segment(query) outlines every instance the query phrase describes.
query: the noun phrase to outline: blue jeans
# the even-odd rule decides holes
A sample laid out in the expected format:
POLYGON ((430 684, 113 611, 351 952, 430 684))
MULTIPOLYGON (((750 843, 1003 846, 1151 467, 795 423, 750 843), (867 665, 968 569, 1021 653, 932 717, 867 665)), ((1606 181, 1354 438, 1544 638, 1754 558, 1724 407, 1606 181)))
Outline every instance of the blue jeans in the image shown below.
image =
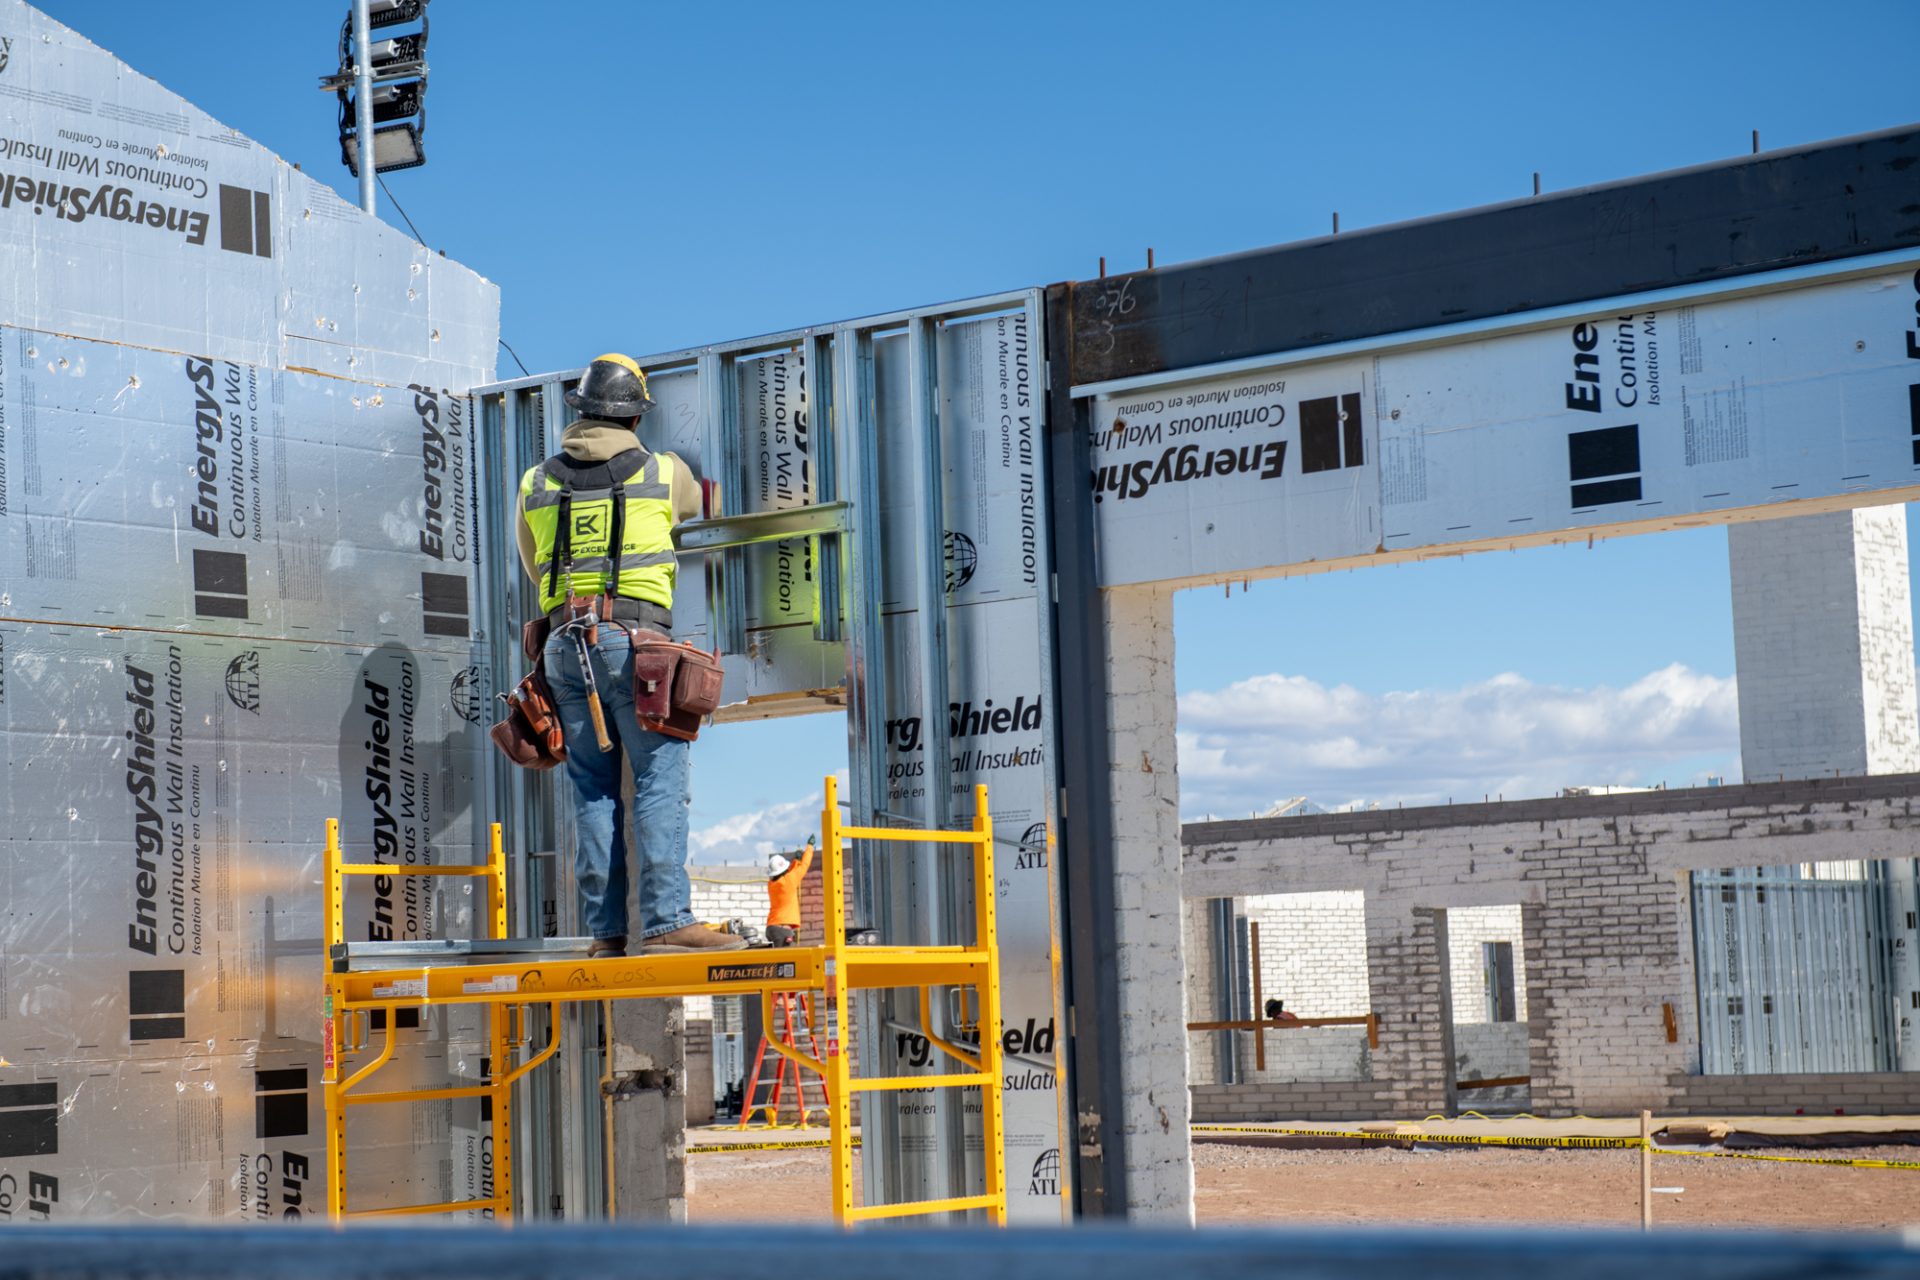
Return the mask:
POLYGON ((601 625, 592 662, 613 751, 603 753, 597 745, 576 643, 556 631, 545 648, 546 671, 567 743, 566 771, 574 790, 576 821, 575 872, 585 926, 594 939, 627 937, 626 807, 621 801, 621 762, 623 751, 635 783, 634 822, 643 935, 647 940, 694 923, 686 866, 690 788, 689 742, 641 729, 634 708, 632 651, 628 634, 618 626, 601 625))

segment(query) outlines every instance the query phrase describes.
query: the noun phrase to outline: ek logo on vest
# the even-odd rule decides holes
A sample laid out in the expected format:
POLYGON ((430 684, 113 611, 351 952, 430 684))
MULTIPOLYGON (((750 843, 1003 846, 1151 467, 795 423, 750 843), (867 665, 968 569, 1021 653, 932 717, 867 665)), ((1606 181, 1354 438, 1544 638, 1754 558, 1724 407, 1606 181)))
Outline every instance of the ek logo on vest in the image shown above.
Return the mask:
POLYGON ((603 512, 575 512, 573 519, 571 534, 575 540, 590 540, 599 538, 603 535, 602 520, 603 512))

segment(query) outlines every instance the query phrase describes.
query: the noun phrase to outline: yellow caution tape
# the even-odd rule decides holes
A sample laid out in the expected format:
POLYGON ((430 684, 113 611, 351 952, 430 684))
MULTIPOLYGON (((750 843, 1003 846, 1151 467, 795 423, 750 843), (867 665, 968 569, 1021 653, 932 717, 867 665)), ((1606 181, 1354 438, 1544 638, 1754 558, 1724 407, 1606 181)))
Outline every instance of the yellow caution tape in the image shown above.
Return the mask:
MULTIPOLYGON (((1191 1130, 1201 1133, 1239 1133, 1349 1139, 1354 1140, 1523 1148, 1638 1149, 1642 1140, 1637 1137, 1467 1135, 1302 1128, 1195 1124, 1191 1130)), ((1655 1146, 1651 1149, 1658 1155, 1714 1157, 1869 1168, 1920 1169, 1920 1161, 1904 1161, 1769 1155, 1736 1151, 1684 1150, 1655 1146)))
POLYGON ((1192 1125, 1194 1132, 1245 1133, 1349 1139, 1353 1140, 1532 1148, 1632 1149, 1640 1145, 1640 1138, 1523 1136, 1511 1135, 1467 1135, 1298 1128, 1273 1128, 1253 1126, 1192 1125))
POLYGON ((1658 1155, 1741 1159, 1867 1168, 1906 1169, 1920 1169, 1920 1161, 1905 1161, 1770 1155, 1737 1151, 1713 1150, 1687 1150, 1664 1148, 1655 1145, 1653 1151, 1658 1155))
MULTIPOLYGON (((780 1151, 829 1148, 833 1145, 829 1138, 781 1142, 690 1144, 687 1149, 689 1154, 721 1153, 763 1151, 780 1151)), ((860 1139, 856 1137, 851 1140, 851 1147, 858 1149, 861 1145, 860 1139)))

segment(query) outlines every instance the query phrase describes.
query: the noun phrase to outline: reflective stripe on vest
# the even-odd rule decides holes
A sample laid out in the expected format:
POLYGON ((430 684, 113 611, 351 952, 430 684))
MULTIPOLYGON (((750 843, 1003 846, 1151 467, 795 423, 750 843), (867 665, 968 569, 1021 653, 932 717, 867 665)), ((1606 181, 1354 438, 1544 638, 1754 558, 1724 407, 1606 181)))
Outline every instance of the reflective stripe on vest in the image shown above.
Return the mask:
MULTIPOLYGON (((567 594, 584 595, 613 594, 609 581, 612 569, 612 488, 573 488, 569 501, 571 574, 561 573, 558 591, 550 591, 553 563, 559 541, 559 513, 564 486, 541 464, 527 470, 521 482, 521 504, 535 543, 536 584, 544 613, 564 603, 567 594)), ((624 549, 617 595, 647 601, 671 610, 678 566, 670 538, 673 521, 671 468, 662 455, 652 454, 624 484, 624 549)))

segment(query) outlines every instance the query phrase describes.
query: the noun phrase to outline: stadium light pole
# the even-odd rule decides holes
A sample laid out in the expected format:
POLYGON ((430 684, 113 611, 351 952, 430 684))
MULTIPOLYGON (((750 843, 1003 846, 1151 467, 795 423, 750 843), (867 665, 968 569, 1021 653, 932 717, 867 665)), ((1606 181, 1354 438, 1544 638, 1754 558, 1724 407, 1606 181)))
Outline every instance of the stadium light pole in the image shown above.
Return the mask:
POLYGON ((359 149, 358 174, 362 209, 369 214, 376 214, 376 170, 374 146, 369 0, 353 0, 356 144, 359 149))

